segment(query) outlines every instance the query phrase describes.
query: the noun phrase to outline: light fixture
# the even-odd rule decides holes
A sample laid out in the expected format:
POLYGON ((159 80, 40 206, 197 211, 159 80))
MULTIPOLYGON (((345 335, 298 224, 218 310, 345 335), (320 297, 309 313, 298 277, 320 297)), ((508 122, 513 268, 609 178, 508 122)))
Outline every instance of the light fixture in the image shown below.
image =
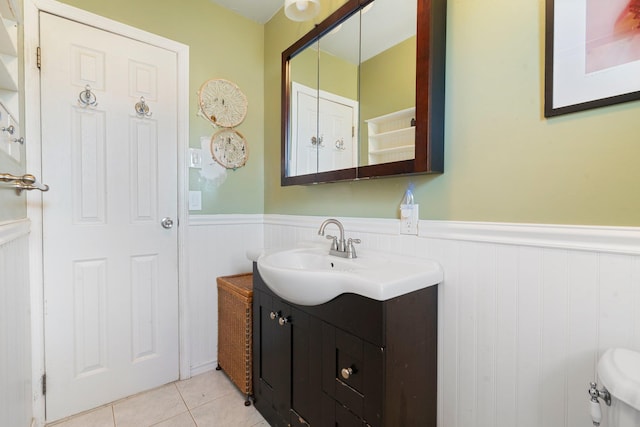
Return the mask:
POLYGON ((285 0, 284 5, 284 10, 286 17, 292 20, 300 22, 312 19, 320 13, 320 0, 285 0))

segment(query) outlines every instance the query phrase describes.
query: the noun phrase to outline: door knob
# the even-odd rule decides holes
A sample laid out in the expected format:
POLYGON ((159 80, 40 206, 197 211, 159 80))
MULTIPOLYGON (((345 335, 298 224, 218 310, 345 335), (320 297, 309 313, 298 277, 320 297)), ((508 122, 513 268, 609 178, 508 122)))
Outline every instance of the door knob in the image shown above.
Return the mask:
POLYGON ((161 224, 163 228, 168 229, 172 228, 174 224, 172 219, 168 217, 166 217, 161 220, 161 224))

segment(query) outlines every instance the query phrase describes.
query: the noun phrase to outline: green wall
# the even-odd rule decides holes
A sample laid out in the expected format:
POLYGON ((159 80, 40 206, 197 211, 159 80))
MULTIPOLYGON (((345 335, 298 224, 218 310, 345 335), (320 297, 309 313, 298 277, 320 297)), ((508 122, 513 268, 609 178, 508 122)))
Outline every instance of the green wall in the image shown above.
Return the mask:
POLYGON ((441 175, 404 177, 308 186, 280 187, 279 145, 280 137, 278 100, 280 52, 301 36, 300 25, 287 21, 280 13, 265 26, 265 211, 269 213, 396 218, 403 192, 409 182, 415 183, 421 219, 640 226, 640 197, 636 194, 640 183, 640 143, 635 128, 640 112, 640 101, 602 108, 551 119, 543 118, 544 70, 544 0, 525 1, 498 0, 483 2, 448 0, 445 150, 445 173, 441 175))
POLYGON ((360 83, 362 93, 360 97, 362 116, 364 120, 374 117, 415 106, 415 95, 416 37, 412 37, 380 53, 361 64, 360 83))
POLYGON ((366 120, 415 106, 416 90, 416 37, 413 36, 363 62, 360 67, 360 89, 361 93, 360 100, 360 165, 368 165, 368 129, 366 120))
MULTIPOLYGON (((251 154, 247 166, 231 173, 220 187, 203 186, 196 171, 191 171, 191 189, 203 188, 203 213, 269 213, 396 218, 401 197, 409 182, 414 182, 422 219, 640 226, 640 200, 636 190, 640 182, 640 148, 635 127, 640 111, 639 101, 548 119, 543 118, 544 70, 544 0, 519 2, 504 0, 488 2, 448 0, 445 171, 442 175, 403 177, 307 186, 280 187, 280 64, 282 51, 313 27, 314 22, 296 23, 286 20, 281 11, 264 26, 241 17, 206 0, 194 0, 177 4, 147 0, 129 1, 67 0, 66 3, 190 45, 190 146, 199 147, 200 136, 210 136, 214 129, 197 114, 196 91, 205 80, 218 77, 235 81, 249 97, 249 114, 239 129, 247 138, 251 154)), ((315 24, 345 1, 326 0, 315 24)), ((8 198, 6 193, 0 197, 3 213, 6 205, 21 198, 8 198)), ((19 201, 11 216, 23 216, 24 203, 19 201)))
MULTIPOLYGON (((193 213, 202 214, 227 213, 262 213, 264 206, 263 175, 264 139, 264 57, 263 52, 264 26, 242 17, 207 0, 191 0, 184 2, 145 0, 63 0, 68 4, 188 45, 190 49, 190 85, 189 90, 190 146, 200 148, 200 136, 211 137, 215 130, 206 120, 198 116, 197 92, 204 82, 213 78, 223 78, 235 82, 248 98, 248 111, 246 120, 236 128, 246 137, 249 149, 249 159, 245 167, 227 171, 226 180, 218 186, 202 179, 198 170, 192 169, 190 173, 190 190, 202 190, 203 211, 193 213)), ((213 162, 209 152, 205 152, 205 162, 213 162)))
POLYGON ((320 81, 320 89, 324 91, 339 95, 351 99, 358 99, 358 66, 321 50, 319 57, 316 49, 308 48, 291 59, 290 64, 290 77, 292 81, 299 83, 314 89, 318 87, 318 78, 320 81), (321 65, 319 70, 318 62, 321 65))

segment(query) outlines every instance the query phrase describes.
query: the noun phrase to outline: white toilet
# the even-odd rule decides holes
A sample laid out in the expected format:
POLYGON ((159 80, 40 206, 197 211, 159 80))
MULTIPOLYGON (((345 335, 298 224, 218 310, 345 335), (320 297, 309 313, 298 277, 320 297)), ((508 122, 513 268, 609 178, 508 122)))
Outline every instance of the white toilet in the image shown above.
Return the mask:
POLYGON ((599 386, 606 388, 611 398, 611 406, 602 404, 603 418, 602 427, 640 427, 640 353, 622 348, 613 348, 606 351, 601 358, 598 365, 599 386))

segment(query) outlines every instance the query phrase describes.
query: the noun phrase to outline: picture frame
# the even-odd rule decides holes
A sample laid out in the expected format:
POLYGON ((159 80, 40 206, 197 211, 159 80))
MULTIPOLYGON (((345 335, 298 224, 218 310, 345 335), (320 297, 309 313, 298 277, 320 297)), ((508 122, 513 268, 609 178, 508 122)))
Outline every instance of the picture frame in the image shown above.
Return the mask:
POLYGON ((640 0, 546 0, 545 45, 545 96, 544 117, 551 117, 640 99, 640 0))

